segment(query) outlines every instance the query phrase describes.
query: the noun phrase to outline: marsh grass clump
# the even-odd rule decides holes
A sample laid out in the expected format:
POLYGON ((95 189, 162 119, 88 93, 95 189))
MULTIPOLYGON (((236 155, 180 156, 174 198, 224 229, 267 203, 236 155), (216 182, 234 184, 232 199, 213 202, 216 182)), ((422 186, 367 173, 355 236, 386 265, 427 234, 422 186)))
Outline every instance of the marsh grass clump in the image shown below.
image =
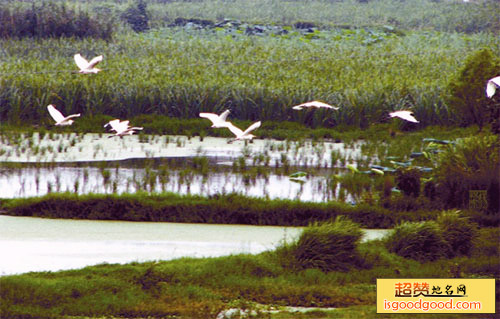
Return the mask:
POLYGON ((405 222, 395 227, 391 234, 386 239, 386 246, 389 251, 406 258, 410 258, 421 262, 432 261, 448 256, 450 253, 450 245, 444 237, 438 223, 434 221, 426 221, 424 222, 405 222))
POLYGON ((318 268, 324 271, 329 271, 336 270, 347 271, 353 267, 357 262, 359 257, 357 251, 357 247, 362 236, 362 232, 359 225, 344 217, 339 216, 333 222, 315 223, 305 229, 298 240, 294 249, 294 255, 298 266, 302 268, 318 268))
POLYGON ((477 226, 466 217, 461 216, 459 210, 450 210, 446 211, 443 211, 438 217, 436 221, 444 238, 448 242, 450 249, 449 257, 453 257, 461 255, 469 255, 474 242, 478 235, 477 226))

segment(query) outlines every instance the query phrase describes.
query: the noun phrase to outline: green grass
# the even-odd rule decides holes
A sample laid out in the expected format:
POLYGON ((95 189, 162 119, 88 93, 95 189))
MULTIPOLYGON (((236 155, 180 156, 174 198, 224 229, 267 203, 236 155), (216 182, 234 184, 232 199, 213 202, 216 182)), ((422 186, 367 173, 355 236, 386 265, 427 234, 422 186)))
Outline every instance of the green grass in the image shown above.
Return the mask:
MULTIPOLYGON (((389 210, 379 206, 367 204, 352 205, 338 202, 316 203, 277 199, 271 200, 244 196, 235 194, 215 195, 207 197, 192 195, 181 195, 170 193, 141 193, 114 195, 98 194, 77 195, 69 193, 53 193, 40 197, 13 199, 0 199, 0 208, 4 214, 16 216, 30 216, 39 217, 107 220, 150 221, 197 223, 239 224, 262 225, 305 226, 312 222, 333 220, 338 216, 344 216, 367 228, 390 228, 404 221, 434 220, 440 215, 440 210, 424 210, 405 211, 389 210)), ((469 216, 471 221, 480 225, 491 226, 499 226, 498 216, 486 214, 471 210, 465 210, 463 216, 469 216)))
MULTIPOLYGON (((214 317, 221 310, 233 306, 257 307, 256 304, 283 306, 350 307, 340 311, 347 316, 358 314, 359 318, 372 317, 376 295, 376 278, 434 278, 446 278, 452 275, 454 265, 460 265, 464 278, 484 277, 498 277, 498 254, 491 257, 491 251, 475 247, 474 258, 441 259, 435 262, 423 263, 403 258, 388 252, 378 240, 358 245, 366 264, 361 268, 353 267, 348 271, 335 271, 325 272, 315 269, 296 270, 288 267, 279 251, 271 251, 256 255, 237 255, 225 257, 196 259, 186 258, 169 261, 134 263, 123 265, 99 265, 77 270, 35 273, 0 277, 1 288, 0 293, 2 318, 54 318, 64 316, 81 316, 98 317, 106 316, 159 318, 171 315, 198 318, 214 317), (489 264, 489 268, 481 267, 489 264)), ((481 230, 481 236, 498 235, 498 228, 481 230)), ((287 318, 286 314, 277 317, 287 318)))

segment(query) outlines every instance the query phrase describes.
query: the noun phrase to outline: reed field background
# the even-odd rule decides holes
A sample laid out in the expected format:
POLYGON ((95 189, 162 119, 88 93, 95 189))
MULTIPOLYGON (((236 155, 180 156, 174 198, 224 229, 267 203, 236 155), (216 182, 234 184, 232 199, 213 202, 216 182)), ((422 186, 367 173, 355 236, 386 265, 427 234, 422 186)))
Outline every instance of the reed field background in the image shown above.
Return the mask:
MULTIPOLYGON (((371 1, 365 4, 354 1, 333 2, 227 1, 202 1, 198 2, 146 2, 150 29, 141 33, 133 32, 123 18, 123 13, 136 3, 86 2, 55 2, 55 6, 65 6, 67 11, 84 12, 97 21, 107 11, 106 22, 113 25, 112 39, 78 38, 8 38, 0 40, 0 120, 14 125, 51 123, 45 107, 51 103, 68 114, 78 112, 91 119, 103 114, 115 117, 132 117, 140 115, 160 115, 179 118, 197 118, 200 111, 219 112, 227 108, 232 109, 231 118, 241 120, 294 121, 314 127, 346 125, 365 128, 372 123, 388 122, 387 112, 410 107, 423 125, 445 125, 460 124, 460 119, 449 102, 449 83, 454 81, 467 56, 480 49, 488 48, 497 61, 500 53, 498 2, 484 1, 468 5, 457 1, 371 1), (97 75, 85 76, 75 73, 73 55, 78 52, 89 58, 102 53, 104 60, 99 66, 105 70, 97 75), (214 22, 229 18, 236 19, 238 27, 195 28, 171 25, 180 17, 192 19, 209 19, 214 22), (312 99, 322 100, 341 107, 340 111, 320 111, 310 115, 291 110, 291 106, 312 99), (265 26, 280 25, 280 33, 269 32, 263 35, 247 35, 240 23, 258 23, 265 26), (389 14, 408 16, 413 12, 420 12, 412 19, 401 19, 405 24, 390 18, 389 14), (314 26, 310 33, 296 28, 303 20, 314 26), (475 30, 459 30, 468 24, 476 26, 475 30)), ((22 10, 32 4, 21 3, 17 9, 5 9, 10 3, 2 2, 3 10, 22 10)))

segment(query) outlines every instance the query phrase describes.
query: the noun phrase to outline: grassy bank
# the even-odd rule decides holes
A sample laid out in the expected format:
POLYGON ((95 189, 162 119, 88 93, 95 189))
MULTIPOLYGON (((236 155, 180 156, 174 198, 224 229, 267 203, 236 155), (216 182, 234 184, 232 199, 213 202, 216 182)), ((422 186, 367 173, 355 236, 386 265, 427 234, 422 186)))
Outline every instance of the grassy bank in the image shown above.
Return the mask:
MULTIPOLYGON (((424 263, 400 257, 387 251, 379 241, 360 244, 357 249, 362 259, 350 265, 349 271, 335 271, 323 272, 317 269, 297 269, 290 266, 291 259, 287 246, 257 255, 239 255, 216 258, 190 259, 186 258, 165 262, 132 263, 125 265, 101 265, 75 270, 52 273, 31 273, 0 278, 1 318, 59 318, 63 316, 74 316, 135 318, 139 317, 162 318, 173 316, 184 318, 214 318, 219 311, 232 307, 258 310, 265 319, 270 315, 262 312, 271 306, 351 307, 337 312, 322 313, 318 312, 314 315, 329 318, 380 318, 375 314, 376 278, 447 278, 457 276, 468 278, 487 277, 499 277, 498 246, 492 246, 491 241, 498 237, 498 229, 482 229, 476 245, 469 256, 424 263)), ((481 315, 471 315, 472 318, 486 318, 481 315)), ((449 318, 465 318, 463 314, 449 318)), ((290 318, 285 313, 278 318, 290 318)))
MULTIPOLYGON (((55 193, 41 197, 1 200, 1 208, 5 214, 17 216, 33 216, 37 217, 112 220, 201 223, 236 224, 265 225, 304 226, 312 222, 331 220, 340 215, 346 216, 367 228, 389 228, 403 221, 413 221, 435 219, 440 211, 419 210, 415 211, 394 211, 373 205, 363 204, 355 206, 348 204, 336 202, 322 203, 311 203, 288 200, 271 200, 241 196, 235 194, 206 197, 189 195, 182 195, 166 193, 162 194, 153 194, 141 193, 117 195, 108 195, 92 194, 79 196, 67 193, 55 193)), ((473 211, 468 211, 464 213, 480 224, 493 225, 498 224, 498 218, 473 211)))
MULTIPOLYGON (((322 221, 332 219, 339 215, 345 215, 369 228, 387 228, 395 224, 398 220, 412 218, 413 214, 404 213, 396 214, 382 208, 372 207, 365 205, 354 207, 352 205, 332 202, 327 204, 321 203, 303 203, 299 201, 283 200, 270 200, 247 197, 239 195, 225 195, 206 197, 186 195, 168 194, 153 195, 137 193, 122 195, 99 195, 95 194, 79 196, 71 194, 53 194, 38 198, 32 198, 8 200, 3 200, 2 207, 8 215, 59 218, 70 218, 114 220, 176 222, 197 223, 243 224, 260 225, 304 226, 313 221, 322 221)), ((434 213, 425 213, 423 218, 431 218, 434 213)))

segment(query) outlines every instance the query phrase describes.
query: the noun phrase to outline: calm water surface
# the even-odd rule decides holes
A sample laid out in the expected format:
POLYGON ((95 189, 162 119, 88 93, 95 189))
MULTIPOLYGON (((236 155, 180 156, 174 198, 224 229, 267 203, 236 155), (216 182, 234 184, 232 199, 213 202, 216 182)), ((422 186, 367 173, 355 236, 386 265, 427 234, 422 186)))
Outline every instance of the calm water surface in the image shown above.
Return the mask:
MULTIPOLYGON (((169 168, 163 171, 157 168, 145 169, 144 161, 136 160, 143 165, 124 165, 124 163, 114 162, 107 163, 110 167, 102 168, 94 166, 73 166, 59 164, 51 167, 38 167, 28 164, 18 164, 25 167, 0 169, 0 198, 17 198, 39 196, 54 192, 72 192, 80 194, 95 193, 133 193, 138 191, 159 192, 172 192, 180 194, 194 194, 208 196, 216 194, 237 193, 248 196, 287 199, 295 199, 304 201, 323 202, 337 197, 340 189, 339 185, 333 188, 328 186, 330 176, 338 171, 331 169, 315 169, 315 174, 311 174, 300 183, 292 181, 287 175, 276 174, 272 169, 266 169, 265 174, 251 174, 232 171, 230 166, 220 164, 207 173, 181 168, 169 168), (113 164, 121 167, 111 168, 113 164)), ((298 170, 291 168, 290 174, 298 170)), ((347 200, 352 198, 347 194, 347 200)))
MULTIPOLYGON (((183 257, 212 257, 243 253, 256 254, 267 250, 271 250, 285 240, 290 241, 298 237, 302 228, 296 227, 194 224, 148 222, 101 221, 83 220, 51 219, 27 217, 0 216, 0 275, 4 275, 36 271, 53 271, 78 268, 101 263, 125 263, 136 261, 168 260, 183 257)), ((388 230, 365 230, 365 240, 381 238, 388 230)))

